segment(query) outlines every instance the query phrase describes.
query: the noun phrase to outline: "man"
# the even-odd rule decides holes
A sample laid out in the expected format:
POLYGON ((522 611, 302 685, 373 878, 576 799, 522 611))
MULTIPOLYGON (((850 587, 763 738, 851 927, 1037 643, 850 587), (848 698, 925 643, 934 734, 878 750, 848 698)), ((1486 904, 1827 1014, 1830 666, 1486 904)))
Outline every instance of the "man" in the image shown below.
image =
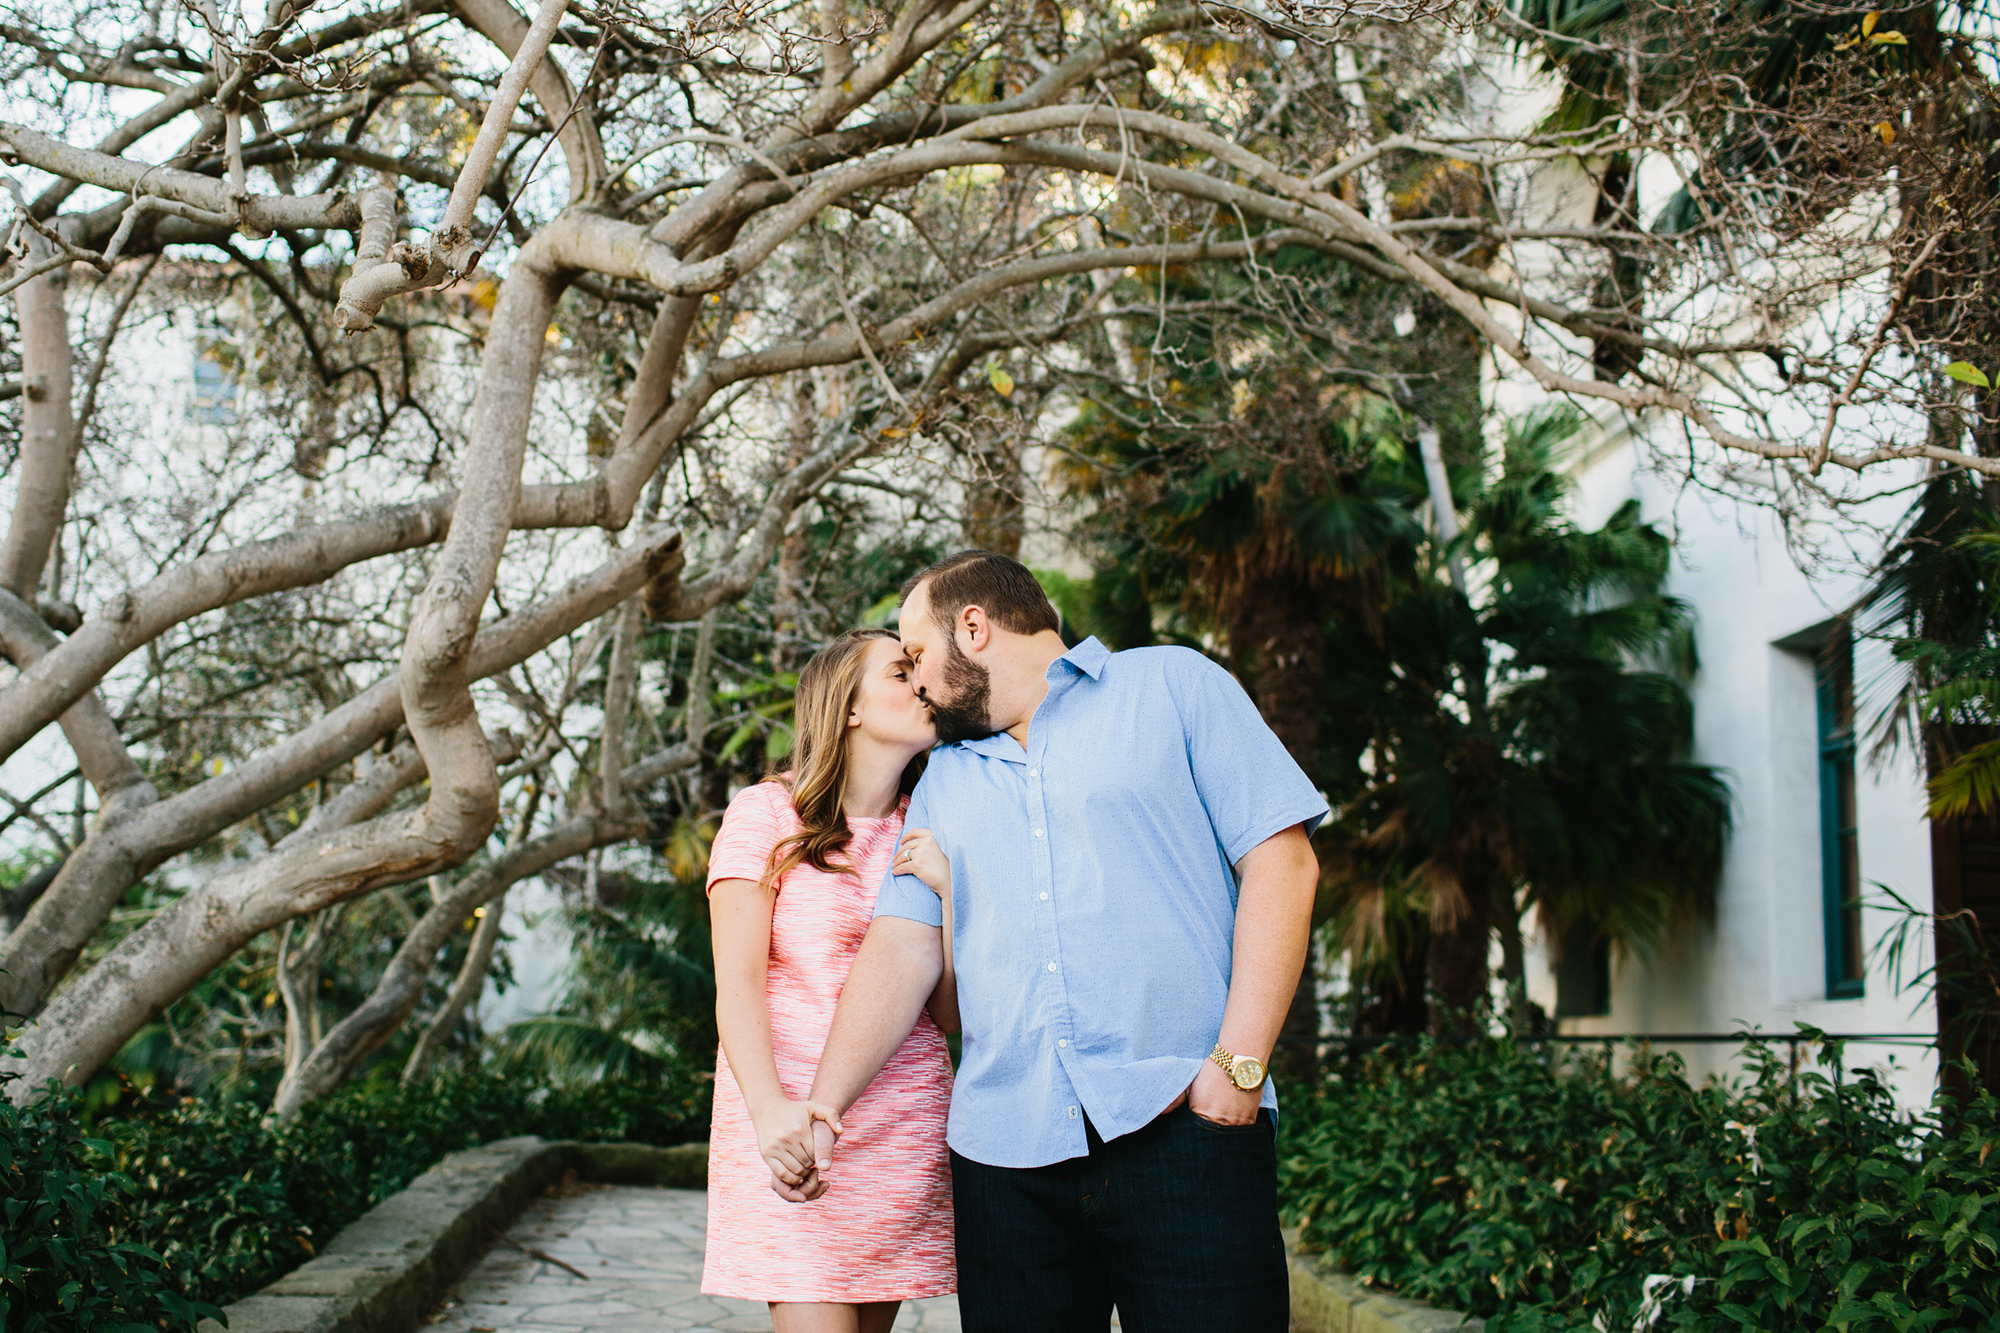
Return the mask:
MULTIPOLYGON (((928 569, 905 589, 899 628, 919 692, 934 712, 941 743, 913 797, 906 828, 929 828, 952 865, 953 943, 964 1048, 949 1120, 962 1322, 968 1333, 1105 1329, 1114 1304, 1125 1330, 1282 1331, 1288 1327, 1287 1271, 1277 1222, 1273 1092, 1263 1072, 1303 966, 1318 868, 1307 837, 1328 809, 1231 676, 1197 652, 1171 647, 1111 653, 1093 638, 1065 652, 1055 611, 1026 567, 997 553, 969 550, 928 569)), ((810 1097, 836 1115, 852 1104, 909 1031, 942 971, 941 900, 919 880, 890 870, 835 1019, 810 1097)), ((837 1154, 823 1125, 819 1168, 794 1199, 838 1186, 837 1154)))

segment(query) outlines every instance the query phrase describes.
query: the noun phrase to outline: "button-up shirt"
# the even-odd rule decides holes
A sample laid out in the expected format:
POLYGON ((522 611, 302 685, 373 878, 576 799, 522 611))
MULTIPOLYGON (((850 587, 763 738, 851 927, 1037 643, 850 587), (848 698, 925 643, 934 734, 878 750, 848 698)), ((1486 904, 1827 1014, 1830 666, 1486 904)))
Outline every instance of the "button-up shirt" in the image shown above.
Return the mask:
MULTIPOLYGON (((1187 1088, 1217 1041, 1232 973, 1237 861, 1261 842, 1297 824, 1313 830, 1329 808, 1229 673, 1197 652, 1172 646, 1111 653, 1092 637, 1050 665, 1048 694, 1032 716, 1026 749, 1008 733, 937 747, 911 801, 905 827, 930 829, 952 865, 955 956, 963 1054, 949 1116, 947 1141, 960 1155, 997 1167, 1035 1167, 1086 1154, 1085 1118, 1107 1141, 1147 1125, 1187 1088)), ((889 874, 880 889, 875 913, 941 926, 943 904, 919 878, 889 874)), ((1275 1110, 1275 1094, 1267 1081, 1262 1102, 1275 1110)))

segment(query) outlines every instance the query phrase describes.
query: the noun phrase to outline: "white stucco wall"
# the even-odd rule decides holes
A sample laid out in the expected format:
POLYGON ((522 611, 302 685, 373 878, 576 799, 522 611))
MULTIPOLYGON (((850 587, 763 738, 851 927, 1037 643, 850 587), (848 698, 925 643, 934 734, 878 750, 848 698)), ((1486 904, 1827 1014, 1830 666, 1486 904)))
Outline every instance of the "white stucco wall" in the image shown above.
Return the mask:
MULTIPOLYGON (((1820 857, 1818 741, 1813 662, 1774 642, 1825 621, 1859 595, 1861 574, 1818 570, 1810 581, 1789 553, 1775 513, 1692 489, 1670 489, 1644 467, 1641 454, 1621 432, 1586 454, 1578 476, 1578 519, 1594 526, 1632 495, 1640 498, 1645 516, 1678 536, 1670 590, 1693 606, 1701 667, 1694 684, 1697 758, 1727 771, 1735 818, 1713 925, 1679 937, 1653 958, 1614 958, 1609 1016, 1563 1020, 1564 1033, 1731 1032, 1742 1025, 1787 1034, 1800 1022, 1838 1033, 1935 1033, 1935 1009, 1910 991, 1899 992, 1879 948, 1871 950, 1862 997, 1827 999, 1820 857)), ((1868 762, 1865 734, 1857 769, 1858 846, 1865 900, 1883 883, 1926 911, 1931 903, 1930 854, 1921 778, 1913 756, 1902 752, 1879 767, 1868 762)), ((1929 1101, 1936 1061, 1928 1049, 1869 1044, 1850 1047, 1847 1064, 1891 1068, 1899 1098, 1912 1107, 1929 1101)), ((1733 1046, 1682 1046, 1691 1072, 1699 1078, 1727 1066, 1733 1046)), ((1860 640, 1854 669, 1866 728, 1866 684, 1885 649, 1860 640)), ((1544 959, 1530 959, 1531 995, 1552 1010, 1556 987, 1544 959)), ((1888 912, 1871 908, 1863 913, 1864 938, 1871 947, 1894 924, 1888 912)), ((1906 501, 1891 500, 1886 520, 1906 501)))

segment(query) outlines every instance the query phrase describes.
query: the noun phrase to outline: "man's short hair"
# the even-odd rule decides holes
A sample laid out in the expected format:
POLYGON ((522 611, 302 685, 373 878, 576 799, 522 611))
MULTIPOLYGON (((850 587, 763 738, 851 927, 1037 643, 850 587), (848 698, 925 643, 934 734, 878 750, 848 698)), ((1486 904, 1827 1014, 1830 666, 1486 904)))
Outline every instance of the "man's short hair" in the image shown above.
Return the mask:
POLYGON ((959 552, 919 572, 902 587, 899 602, 906 601, 918 584, 926 584, 931 614, 935 623, 949 635, 954 633, 958 615, 968 606, 980 606, 997 627, 1021 635, 1060 630, 1060 617, 1029 568, 1007 555, 976 549, 959 552))

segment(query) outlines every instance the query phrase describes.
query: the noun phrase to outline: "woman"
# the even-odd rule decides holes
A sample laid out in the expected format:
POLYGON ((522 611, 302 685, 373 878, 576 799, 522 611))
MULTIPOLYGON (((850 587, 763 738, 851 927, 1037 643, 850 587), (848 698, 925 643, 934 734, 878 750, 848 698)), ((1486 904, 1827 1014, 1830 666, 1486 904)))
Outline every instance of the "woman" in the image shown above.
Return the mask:
MULTIPOLYGON (((952 1079, 944 1036, 931 1017, 920 1016, 914 1032, 841 1121, 840 1184, 809 1204, 785 1202, 772 1189, 774 1163, 797 1160, 797 1145, 812 1143, 805 1102, 846 977, 869 925, 877 891, 902 832, 904 809, 936 734, 929 712, 914 692, 898 638, 888 630, 851 630, 812 659, 800 676, 794 707, 796 741, 790 769, 732 799, 711 851, 709 880, 722 1052, 716 1072, 704 1293, 769 1301, 776 1333, 888 1333, 901 1301, 954 1292, 955 1260, 945 1129, 952 1079)), ((903 866, 938 887, 949 873, 934 845, 903 866)), ((946 971, 929 1011, 955 1028, 954 980, 946 971)))

